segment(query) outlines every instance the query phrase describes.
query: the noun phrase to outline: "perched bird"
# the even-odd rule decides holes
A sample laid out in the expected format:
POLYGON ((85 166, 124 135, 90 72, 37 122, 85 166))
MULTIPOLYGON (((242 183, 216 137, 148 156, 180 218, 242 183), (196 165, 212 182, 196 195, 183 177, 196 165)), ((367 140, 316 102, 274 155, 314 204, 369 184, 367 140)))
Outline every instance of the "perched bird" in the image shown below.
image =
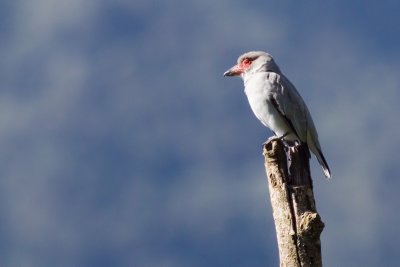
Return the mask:
POLYGON ((331 175, 330 170, 321 149, 317 132, 309 111, 304 101, 294 86, 282 73, 270 54, 260 51, 253 51, 244 54, 239 57, 235 66, 225 72, 223 76, 241 76, 244 82, 244 91, 247 96, 251 108, 255 115, 264 125, 272 130, 278 138, 288 141, 305 143, 311 152, 315 155, 323 170, 326 177, 330 179, 331 175))

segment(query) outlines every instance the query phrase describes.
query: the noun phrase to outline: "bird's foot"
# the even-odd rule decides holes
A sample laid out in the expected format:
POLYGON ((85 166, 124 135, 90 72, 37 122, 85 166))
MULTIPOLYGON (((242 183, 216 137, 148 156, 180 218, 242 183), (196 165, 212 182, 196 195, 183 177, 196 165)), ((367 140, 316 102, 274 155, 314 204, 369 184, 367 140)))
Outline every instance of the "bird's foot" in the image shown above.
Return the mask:
POLYGON ((285 138, 288 134, 289 133, 285 133, 285 134, 279 137, 275 135, 268 138, 263 144, 263 146, 264 146, 273 141, 280 140, 278 141, 283 141, 285 143, 284 137, 285 138))
POLYGON ((264 146, 273 141, 280 140, 281 140, 281 138, 276 136, 272 136, 268 138, 262 145, 264 146))
POLYGON ((272 142, 273 141, 283 141, 284 143, 284 137, 287 135, 284 135, 280 137, 276 136, 272 136, 267 139, 262 145, 264 146, 272 142))

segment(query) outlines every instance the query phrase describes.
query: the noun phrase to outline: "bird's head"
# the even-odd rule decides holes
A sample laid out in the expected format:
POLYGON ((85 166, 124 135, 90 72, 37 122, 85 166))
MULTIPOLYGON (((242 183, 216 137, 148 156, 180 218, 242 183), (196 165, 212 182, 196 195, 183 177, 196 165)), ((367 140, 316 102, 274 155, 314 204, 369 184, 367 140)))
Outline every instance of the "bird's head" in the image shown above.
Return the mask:
POLYGON ((239 57, 237 61, 237 65, 234 66, 225 72, 223 76, 241 76, 243 79, 245 75, 253 74, 259 72, 265 72, 270 71, 278 73, 280 72, 279 68, 276 64, 271 55, 265 52, 261 51, 252 51, 244 54, 239 57))

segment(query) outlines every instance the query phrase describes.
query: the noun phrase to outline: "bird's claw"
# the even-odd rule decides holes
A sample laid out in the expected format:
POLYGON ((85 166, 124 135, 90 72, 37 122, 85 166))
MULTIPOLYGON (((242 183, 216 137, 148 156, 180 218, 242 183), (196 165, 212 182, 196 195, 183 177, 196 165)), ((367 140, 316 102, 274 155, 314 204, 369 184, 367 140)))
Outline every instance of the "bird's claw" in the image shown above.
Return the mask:
POLYGON ((274 136, 269 137, 262 145, 264 146, 273 141, 282 141, 283 137, 279 137, 274 135, 274 136))

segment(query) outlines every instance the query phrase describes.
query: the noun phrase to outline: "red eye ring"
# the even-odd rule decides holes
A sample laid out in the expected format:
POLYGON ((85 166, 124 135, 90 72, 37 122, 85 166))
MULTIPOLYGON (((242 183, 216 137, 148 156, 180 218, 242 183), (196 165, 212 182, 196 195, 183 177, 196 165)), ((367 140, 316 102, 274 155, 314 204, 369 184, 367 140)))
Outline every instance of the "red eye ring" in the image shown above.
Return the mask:
POLYGON ((252 62, 251 59, 247 58, 244 58, 241 64, 243 67, 247 67, 251 65, 252 62))

